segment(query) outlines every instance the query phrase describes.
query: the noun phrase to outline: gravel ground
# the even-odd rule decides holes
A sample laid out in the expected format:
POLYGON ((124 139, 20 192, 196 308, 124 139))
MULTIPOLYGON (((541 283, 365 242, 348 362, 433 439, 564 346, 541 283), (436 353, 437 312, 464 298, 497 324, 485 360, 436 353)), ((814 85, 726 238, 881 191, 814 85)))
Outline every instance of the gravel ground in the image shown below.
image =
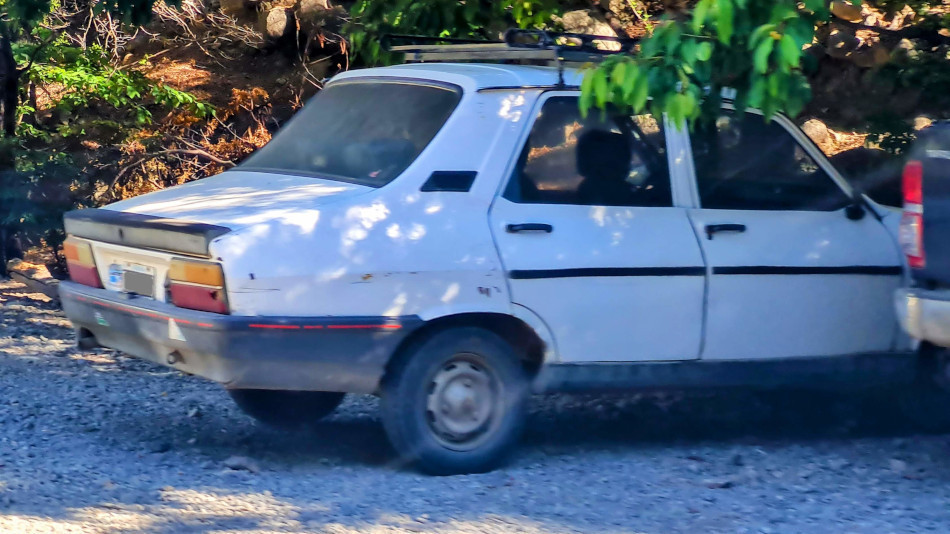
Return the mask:
POLYGON ((869 533, 950 531, 950 436, 918 435, 891 408, 886 396, 727 393, 655 396, 545 397, 536 400, 523 446, 507 468, 485 475, 436 478, 421 476, 400 466, 385 441, 372 397, 350 398, 337 414, 309 433, 284 433, 260 427, 233 407, 223 390, 211 383, 105 351, 79 352, 71 347, 67 320, 47 303, 18 284, 0 282, 0 532, 434 532, 605 533, 746 532, 869 533))

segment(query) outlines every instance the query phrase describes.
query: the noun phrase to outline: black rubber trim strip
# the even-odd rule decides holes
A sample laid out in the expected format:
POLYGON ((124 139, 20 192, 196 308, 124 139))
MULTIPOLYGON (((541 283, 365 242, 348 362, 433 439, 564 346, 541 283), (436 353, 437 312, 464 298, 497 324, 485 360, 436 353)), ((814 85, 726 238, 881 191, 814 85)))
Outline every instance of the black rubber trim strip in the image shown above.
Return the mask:
POLYGON ((477 171, 434 171, 420 190, 423 192, 469 192, 476 178, 477 171))
POLYGON ((652 276, 656 277, 663 276, 704 276, 706 272, 705 267, 639 267, 635 268, 584 268, 541 270, 513 270, 508 273, 509 278, 519 280, 561 278, 594 277, 629 277, 652 276))
POLYGON ((71 235, 109 243, 141 248, 154 249, 202 257, 210 257, 209 246, 214 239, 231 231, 228 227, 106 209, 84 209, 67 212, 64 216, 64 222, 66 233, 71 235))
POLYGON ((727 266, 713 268, 713 274, 724 275, 885 275, 892 276, 901 275, 903 271, 902 266, 812 266, 727 266))

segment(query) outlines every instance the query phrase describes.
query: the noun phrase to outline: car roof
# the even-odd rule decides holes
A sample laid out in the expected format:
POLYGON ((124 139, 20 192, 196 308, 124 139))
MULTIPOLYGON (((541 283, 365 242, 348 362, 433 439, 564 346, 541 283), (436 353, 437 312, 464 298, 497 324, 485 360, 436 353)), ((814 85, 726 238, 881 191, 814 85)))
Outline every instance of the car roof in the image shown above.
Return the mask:
MULTIPOLYGON (((559 80, 558 69, 554 67, 480 63, 436 63, 413 63, 348 71, 335 76, 331 82, 366 77, 393 77, 439 81, 461 85, 466 91, 474 91, 492 88, 548 87, 557 85, 559 80)), ((583 76, 577 69, 565 68, 563 72, 564 86, 578 86, 583 76)))

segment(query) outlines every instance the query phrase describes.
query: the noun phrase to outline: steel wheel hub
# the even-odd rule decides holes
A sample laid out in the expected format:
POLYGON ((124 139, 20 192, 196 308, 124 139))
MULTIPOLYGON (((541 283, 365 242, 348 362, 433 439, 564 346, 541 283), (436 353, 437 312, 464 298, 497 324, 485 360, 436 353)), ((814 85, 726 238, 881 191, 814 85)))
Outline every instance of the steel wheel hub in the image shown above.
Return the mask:
POLYGON ((492 421, 496 400, 496 391, 493 378, 485 369, 470 361, 462 359, 453 359, 435 373, 430 384, 427 402, 428 419, 431 427, 439 438, 454 448, 476 446, 480 437, 484 436, 492 421))

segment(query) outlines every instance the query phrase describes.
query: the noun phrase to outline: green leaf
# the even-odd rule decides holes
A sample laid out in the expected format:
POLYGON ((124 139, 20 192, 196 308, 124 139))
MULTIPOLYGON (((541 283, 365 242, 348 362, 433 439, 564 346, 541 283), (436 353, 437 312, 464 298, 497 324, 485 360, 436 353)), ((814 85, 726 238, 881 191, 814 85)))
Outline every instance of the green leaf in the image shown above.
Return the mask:
POLYGON ((774 24, 764 24, 755 29, 750 36, 748 44, 748 49, 753 50, 757 47, 763 38, 771 38, 770 33, 778 27, 774 24))
POLYGON ((795 68, 799 67, 802 50, 793 37, 787 34, 785 34, 779 42, 780 48, 780 55, 783 61, 789 66, 795 68))
POLYGON ((681 59, 682 58, 688 67, 697 61, 697 45, 696 40, 690 39, 683 42, 679 50, 681 59))
POLYGON ((734 12, 732 0, 718 0, 718 6, 717 29, 720 41, 724 44, 729 44, 733 35, 734 23, 734 12))
POLYGON ((622 87, 622 86, 627 74, 627 63, 623 61, 619 61, 613 68, 611 72, 611 84, 615 86, 622 87))
POLYGON ((583 118, 587 118, 590 109, 593 104, 593 71, 588 71, 583 78, 581 85, 581 94, 579 100, 579 107, 583 118))
POLYGON ((700 0, 696 5, 692 13, 691 28, 694 33, 699 33, 707 18, 712 2, 712 0, 700 0))
POLYGON ((756 77, 751 86, 748 96, 748 104, 750 107, 757 108, 761 106, 765 95, 766 85, 766 79, 761 77, 756 77))
POLYGON ((594 72, 593 79, 593 93, 596 104, 601 109, 605 108, 609 98, 609 88, 606 74, 602 69, 598 69, 594 72))
POLYGON ((697 60, 702 62, 707 61, 711 58, 713 50, 713 45, 710 43, 705 41, 698 44, 696 51, 696 56, 697 60))
POLYGON ((649 98, 649 81, 645 73, 641 73, 637 78, 630 103, 634 111, 638 113, 643 110, 649 98))
POLYGON ((628 103, 631 101, 637 81, 641 76, 639 67, 632 63, 621 85, 621 93, 623 101, 628 103))
POLYGON ((765 39, 755 49, 753 57, 753 65, 756 72, 763 74, 767 72, 769 67, 769 63, 768 61, 774 46, 775 41, 772 39, 765 39))

